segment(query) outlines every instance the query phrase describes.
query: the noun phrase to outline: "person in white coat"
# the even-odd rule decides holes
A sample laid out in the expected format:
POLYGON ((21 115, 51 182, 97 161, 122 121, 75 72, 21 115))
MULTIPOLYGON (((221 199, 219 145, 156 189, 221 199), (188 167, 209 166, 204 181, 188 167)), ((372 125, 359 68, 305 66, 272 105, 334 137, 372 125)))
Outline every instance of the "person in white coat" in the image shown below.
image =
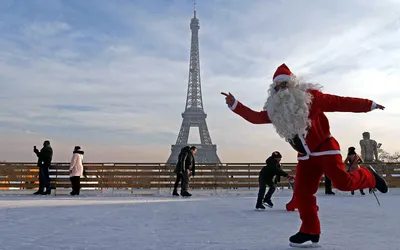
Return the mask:
POLYGON ((82 151, 80 146, 75 146, 72 157, 69 170, 70 174, 70 179, 72 187, 72 192, 70 192, 70 195, 79 195, 80 191, 80 177, 83 176, 84 172, 83 161, 83 157, 84 151, 82 151))

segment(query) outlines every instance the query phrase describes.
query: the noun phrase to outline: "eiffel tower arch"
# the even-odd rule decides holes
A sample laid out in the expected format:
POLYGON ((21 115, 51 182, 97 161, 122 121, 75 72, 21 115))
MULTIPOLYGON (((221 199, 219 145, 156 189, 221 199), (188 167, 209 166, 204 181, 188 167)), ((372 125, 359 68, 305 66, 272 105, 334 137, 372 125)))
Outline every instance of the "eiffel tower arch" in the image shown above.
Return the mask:
POLYGON ((217 146, 212 142, 206 121, 207 115, 204 111, 203 106, 200 71, 199 44, 198 32, 200 28, 199 21, 196 16, 196 9, 194 9, 194 16, 191 20, 190 24, 191 34, 191 46, 190 53, 189 74, 187 96, 185 110, 182 114, 182 118, 183 118, 180 130, 175 144, 171 146, 171 153, 167 161, 167 164, 175 164, 182 147, 189 146, 196 146, 197 150, 196 158, 196 162, 201 163, 214 163, 221 164, 220 160, 217 154, 217 146), (190 128, 198 128, 200 139, 200 144, 192 144, 188 143, 190 128))

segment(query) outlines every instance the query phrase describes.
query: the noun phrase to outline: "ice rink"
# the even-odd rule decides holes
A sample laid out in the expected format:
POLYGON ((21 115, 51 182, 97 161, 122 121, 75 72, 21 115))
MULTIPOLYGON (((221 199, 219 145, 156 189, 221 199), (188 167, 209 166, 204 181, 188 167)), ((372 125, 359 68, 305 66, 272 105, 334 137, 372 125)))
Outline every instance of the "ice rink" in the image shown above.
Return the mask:
MULTIPOLYGON (((109 249, 118 250, 143 250, 147 249, 172 250, 184 249, 191 250, 230 250, 237 249, 250 250, 299 249, 289 247, 288 238, 298 231, 300 221, 297 212, 286 212, 285 205, 291 198, 291 190, 277 190, 273 199, 275 207, 262 212, 254 211, 257 190, 243 191, 236 193, 202 193, 193 191, 194 196, 190 198, 171 197, 168 192, 148 196, 97 194, 84 194, 79 198, 66 195, 48 196, 16 195, 3 192, 0 197, 0 248, 6 250, 84 249, 91 250, 109 249)), ((379 207, 372 193, 362 196, 357 191, 355 196, 338 191, 336 196, 326 196, 319 190, 318 197, 319 210, 323 230, 320 242, 322 249, 353 250, 357 249, 368 250, 393 250, 400 249, 400 189, 392 189, 386 194, 377 194, 381 203, 379 207)))

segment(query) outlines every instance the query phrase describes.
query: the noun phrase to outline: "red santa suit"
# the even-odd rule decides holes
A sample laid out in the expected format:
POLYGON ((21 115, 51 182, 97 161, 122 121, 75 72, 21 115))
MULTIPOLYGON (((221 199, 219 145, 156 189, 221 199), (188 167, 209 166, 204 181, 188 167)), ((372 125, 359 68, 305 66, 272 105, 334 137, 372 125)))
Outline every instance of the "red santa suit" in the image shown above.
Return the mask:
MULTIPOLYGON (((321 234, 320 223, 317 212, 318 210, 315 194, 317 192, 322 175, 324 174, 330 178, 337 189, 344 191, 349 191, 367 188, 374 188, 376 183, 374 175, 365 167, 351 173, 347 172, 343 163, 339 144, 331 134, 329 122, 324 112, 368 112, 375 109, 376 104, 370 100, 357 98, 337 96, 323 93, 316 89, 311 89, 307 91, 312 95, 312 101, 309 107, 309 118, 312 124, 307 129, 307 136, 298 135, 288 141, 293 148, 298 152, 298 163, 296 167, 294 198, 291 203, 292 207, 297 207, 302 221, 300 232, 308 234, 317 235, 321 234)), ((229 108, 234 112, 253 124, 265 124, 272 123, 267 110, 257 112, 247 107, 235 99, 234 104, 229 108)), ((274 76, 274 81, 283 81, 288 80, 291 74, 286 66, 282 65, 277 71, 274 76)))

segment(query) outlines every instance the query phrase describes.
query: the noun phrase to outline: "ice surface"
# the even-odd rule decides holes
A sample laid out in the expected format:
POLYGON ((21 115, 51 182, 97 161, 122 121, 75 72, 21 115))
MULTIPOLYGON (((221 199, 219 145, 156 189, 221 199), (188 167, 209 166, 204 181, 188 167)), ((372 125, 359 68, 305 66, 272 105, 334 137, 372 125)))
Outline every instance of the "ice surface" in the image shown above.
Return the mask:
MULTIPOLYGON (((170 197, 168 193, 148 197, 140 196, 109 196, 88 194, 78 198, 65 195, 56 196, 4 195, 0 196, 0 249, 9 250, 81 249, 96 250, 104 249, 123 250, 127 249, 138 250, 146 249, 175 250, 181 249, 224 250, 242 249, 251 250, 297 249, 288 246, 288 238, 298 231, 300 221, 297 212, 287 212, 284 205, 290 200, 291 190, 278 190, 273 197, 275 207, 262 212, 254 211, 257 190, 253 190, 249 193, 232 194, 207 194, 195 192, 192 198, 170 197)), ((335 196, 326 196, 319 193, 318 198, 322 228, 321 243, 322 249, 331 250, 335 249, 346 250, 360 249, 365 250, 393 250, 400 249, 400 218, 398 213, 400 205, 400 190, 391 189, 389 194, 377 194, 382 206, 379 207, 373 195, 360 196, 358 191, 354 197, 347 193, 340 193, 335 196)))

